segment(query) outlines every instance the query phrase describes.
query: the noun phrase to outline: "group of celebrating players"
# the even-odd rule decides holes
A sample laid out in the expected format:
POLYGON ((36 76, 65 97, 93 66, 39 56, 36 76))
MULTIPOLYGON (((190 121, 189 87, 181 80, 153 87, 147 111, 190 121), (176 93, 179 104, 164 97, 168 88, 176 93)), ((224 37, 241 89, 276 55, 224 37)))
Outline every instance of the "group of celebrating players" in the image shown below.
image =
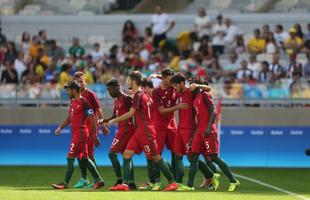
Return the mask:
POLYGON ((71 100, 68 116, 55 131, 55 135, 60 135, 62 129, 71 123, 72 129, 72 142, 70 146, 67 161, 67 169, 64 182, 51 185, 56 189, 67 189, 74 170, 74 159, 77 157, 82 176, 74 188, 92 188, 97 189, 104 186, 104 182, 98 172, 94 156, 94 147, 100 144, 98 137, 98 126, 102 126, 104 134, 108 134, 108 130, 103 128, 118 123, 118 130, 112 142, 109 155, 117 180, 115 185, 108 189, 114 191, 128 191, 137 189, 134 178, 134 171, 132 158, 134 154, 140 154, 143 150, 146 156, 148 180, 144 184, 139 185, 138 189, 156 191, 161 190, 160 170, 168 182, 165 191, 190 191, 194 190, 194 181, 197 170, 201 171, 204 177, 201 187, 218 190, 220 176, 217 172, 216 164, 228 178, 230 183, 227 191, 235 191, 240 182, 234 177, 226 163, 218 155, 218 139, 216 125, 216 108, 211 95, 208 93, 211 89, 203 79, 193 79, 189 86, 184 75, 167 68, 162 71, 161 75, 157 75, 161 80, 160 86, 154 88, 151 79, 144 78, 140 71, 131 72, 128 76, 127 82, 130 94, 125 94, 120 88, 119 82, 113 78, 106 84, 110 96, 114 99, 114 112, 110 118, 104 119, 98 98, 92 91, 86 88, 85 75, 81 72, 76 72, 73 81, 66 84, 65 88, 71 100), (183 155, 187 156, 190 164, 187 184, 183 184, 184 170, 183 155), (171 164, 164 160, 161 155, 165 146, 171 151, 171 164), (116 154, 121 153, 123 157, 123 174, 116 154), (87 178, 87 170, 93 175, 94 184, 90 183, 87 178), (178 111, 179 122, 177 127, 174 111, 178 111), (198 159, 201 154, 205 160, 198 159))

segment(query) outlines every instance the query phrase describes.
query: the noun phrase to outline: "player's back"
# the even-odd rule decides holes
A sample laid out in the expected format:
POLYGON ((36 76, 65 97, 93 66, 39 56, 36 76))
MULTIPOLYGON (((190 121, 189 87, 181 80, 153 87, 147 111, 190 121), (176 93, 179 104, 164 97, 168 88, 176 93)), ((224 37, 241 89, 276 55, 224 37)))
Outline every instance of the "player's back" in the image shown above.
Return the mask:
POLYGON ((70 105, 69 113, 70 117, 70 123, 72 127, 72 137, 78 137, 82 132, 84 136, 85 134, 86 132, 87 134, 87 130, 85 121, 87 117, 86 113, 85 112, 86 108, 90 106, 87 105, 87 101, 83 98, 79 98, 81 99, 72 99, 70 105))
POLYGON ((179 123, 178 127, 180 128, 191 129, 195 126, 194 113, 193 106, 194 96, 192 91, 188 88, 182 92, 178 94, 178 99, 179 103, 184 103, 188 104, 188 108, 179 110, 179 123))
MULTIPOLYGON (((124 94, 122 94, 121 97, 119 97, 115 98, 114 103, 114 109, 116 117, 118 117, 126 113, 130 110, 132 103, 132 99, 128 96, 124 94)), ((132 119, 131 117, 130 119, 119 123, 119 128, 129 126, 133 126, 132 119)))

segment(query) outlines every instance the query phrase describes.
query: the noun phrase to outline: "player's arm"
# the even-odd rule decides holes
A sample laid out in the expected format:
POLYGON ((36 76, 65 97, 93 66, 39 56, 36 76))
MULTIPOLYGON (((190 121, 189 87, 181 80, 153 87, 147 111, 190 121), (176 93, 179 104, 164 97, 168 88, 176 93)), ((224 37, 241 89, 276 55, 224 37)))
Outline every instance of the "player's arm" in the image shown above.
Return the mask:
MULTIPOLYGON (((91 126, 93 133, 96 133, 94 134, 93 134, 95 138, 93 139, 97 138, 98 135, 97 128, 94 116, 93 114, 89 114, 88 116, 91 126)), ((90 113, 91 113, 91 111, 87 111, 90 113)))
POLYGON ((60 135, 61 134, 61 130, 70 124, 70 116, 68 115, 63 122, 59 125, 55 131, 56 136, 57 135, 60 135))
POLYGON ((172 107, 166 108, 162 107, 164 106, 160 106, 159 105, 158 110, 161 114, 167 114, 175 111, 181 109, 186 109, 188 108, 188 104, 186 103, 180 103, 172 107))
POLYGON ((104 119, 103 120, 104 123, 106 123, 111 120, 117 117, 116 116, 115 110, 114 108, 112 116, 110 118, 104 119))
POLYGON ((104 118, 104 116, 101 106, 97 109, 97 115, 99 119, 97 120, 103 120, 104 118))
POLYGON ((190 90, 193 91, 198 87, 204 91, 208 92, 211 91, 211 87, 206 85, 201 84, 197 84, 193 83, 190 85, 190 90))
POLYGON ((136 109, 132 107, 128 112, 118 117, 113 119, 108 122, 108 125, 110 125, 121 122, 125 121, 133 117, 136 111, 136 109))
POLYGON ((216 110, 215 106, 213 102, 214 101, 211 101, 209 97, 204 96, 203 99, 204 102, 208 108, 208 112, 210 117, 209 120, 205 133, 205 137, 206 136, 211 133, 212 129, 212 124, 215 122, 217 113, 216 110))

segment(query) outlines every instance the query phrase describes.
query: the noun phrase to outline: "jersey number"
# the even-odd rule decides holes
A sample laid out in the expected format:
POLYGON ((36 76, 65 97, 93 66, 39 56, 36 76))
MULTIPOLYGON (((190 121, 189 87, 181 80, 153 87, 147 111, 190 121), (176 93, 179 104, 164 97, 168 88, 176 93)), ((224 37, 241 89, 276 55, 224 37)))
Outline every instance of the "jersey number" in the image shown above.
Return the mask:
POLYGON ((120 141, 118 139, 114 138, 112 142, 112 146, 114 146, 120 141))
POLYGON ((74 145, 75 147, 74 143, 71 143, 70 147, 70 151, 69 149, 70 153, 72 153, 74 152, 74 145))
POLYGON ((206 148, 207 150, 210 149, 210 146, 208 141, 206 141, 205 146, 206 144, 206 148))
POLYGON ((151 151, 150 147, 148 146, 150 145, 144 145, 145 152, 148 153, 151 151))

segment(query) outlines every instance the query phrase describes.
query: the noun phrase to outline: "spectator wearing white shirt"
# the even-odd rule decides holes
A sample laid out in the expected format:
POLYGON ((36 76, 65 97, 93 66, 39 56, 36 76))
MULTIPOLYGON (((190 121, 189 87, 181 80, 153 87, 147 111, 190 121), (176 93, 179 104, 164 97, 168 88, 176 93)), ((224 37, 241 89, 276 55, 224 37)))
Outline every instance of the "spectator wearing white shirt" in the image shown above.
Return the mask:
POLYGON ((266 46, 265 53, 270 54, 274 54, 279 52, 279 51, 278 47, 274 38, 274 36, 272 32, 269 32, 266 39, 266 46))
POLYGON ((227 31, 225 24, 224 24, 222 19, 223 19, 222 15, 218 15, 216 19, 217 19, 217 23, 212 27, 212 36, 213 36, 212 40, 212 44, 213 52, 218 55, 223 54, 224 50, 225 40, 224 42, 224 37, 227 31))
POLYGON ((274 75, 275 80, 278 80, 285 77, 286 73, 285 69, 284 68, 280 63, 280 55, 278 54, 274 54, 272 60, 272 61, 269 66, 269 69, 274 75))
POLYGON ((236 41, 236 37, 239 35, 242 35, 242 33, 239 28, 234 25, 232 25, 232 22, 230 18, 225 18, 224 23, 226 27, 227 31, 226 29, 226 34, 224 38, 225 43, 230 46, 232 46, 233 42, 236 41))
POLYGON ((90 54, 92 57, 93 63, 95 63, 95 64, 99 62, 102 58, 103 57, 103 53, 100 49, 100 45, 99 43, 95 43, 93 46, 93 49, 90 54))
POLYGON ((26 65, 24 57, 24 53, 25 52, 21 51, 18 53, 18 57, 15 59, 14 63, 14 67, 17 72, 18 76, 18 80, 20 80, 21 76, 21 75, 26 69, 27 68, 26 65))
POLYGON ((212 24, 210 17, 207 14, 204 7, 200 7, 198 11, 198 14, 195 19, 195 26, 194 28, 199 38, 201 38, 205 36, 209 36, 207 37, 209 38, 211 34, 212 24))
POLYGON ((158 48, 159 44, 161 41, 166 39, 167 37, 166 33, 167 34, 170 30, 172 30, 175 24, 175 23, 170 16, 162 11, 163 10, 161 5, 157 5, 155 8, 155 14, 153 14, 151 21, 151 25, 152 31, 154 35, 153 42, 153 46, 156 48, 158 48))
POLYGON ((258 77, 258 75, 261 69, 261 65, 258 61, 257 63, 256 56, 256 54, 251 54, 249 58, 249 62, 248 63, 247 68, 253 71, 253 78, 257 79, 258 77))
POLYGON ((289 33, 284 31, 283 26, 280 24, 279 24, 275 26, 275 30, 274 37, 278 47, 283 48, 284 42, 286 40, 289 38, 289 33))

